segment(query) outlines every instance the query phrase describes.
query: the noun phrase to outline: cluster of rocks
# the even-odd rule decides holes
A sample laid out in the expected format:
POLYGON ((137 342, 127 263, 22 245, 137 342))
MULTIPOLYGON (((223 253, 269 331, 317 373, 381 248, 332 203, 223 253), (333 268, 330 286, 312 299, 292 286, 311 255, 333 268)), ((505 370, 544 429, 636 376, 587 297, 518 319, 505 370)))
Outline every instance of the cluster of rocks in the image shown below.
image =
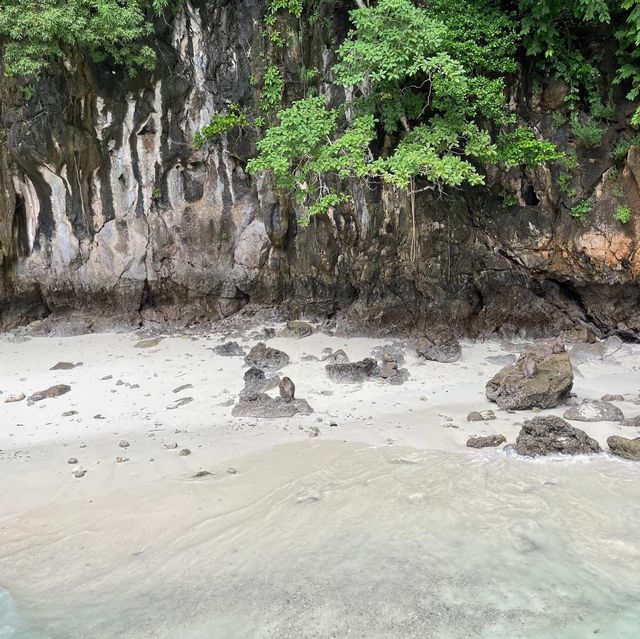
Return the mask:
MULTIPOLYGON (((591 422, 609 421, 635 427, 640 426, 640 418, 625 419, 623 412, 611 402, 625 400, 623 395, 606 395, 599 399, 585 399, 579 404, 570 398, 573 384, 573 363, 608 358, 618 351, 627 348, 619 338, 609 338, 599 343, 587 333, 583 342, 575 344, 569 354, 559 340, 542 340, 525 350, 514 362, 508 363, 486 384, 486 397, 502 408, 509 410, 546 409, 573 402, 564 412, 562 417, 550 415, 536 417, 525 422, 515 442, 510 448, 518 454, 532 457, 555 454, 571 455, 600 453, 601 449, 597 441, 566 421, 591 422)), ((640 438, 632 439, 620 436, 611 436, 607 440, 610 452, 626 459, 640 460, 640 438)), ((507 440, 501 435, 471 438, 466 444, 471 447, 499 445, 507 440)), ((482 413, 472 413, 467 417, 471 421, 487 419, 482 413)))
POLYGON ((239 396, 238 401, 232 410, 232 415, 238 417, 265 418, 275 418, 292 417, 296 415, 309 415, 314 411, 306 400, 295 398, 295 385, 290 378, 286 377, 281 378, 277 375, 266 375, 280 369, 290 362, 289 356, 281 350, 267 346, 262 341, 252 348, 245 358, 245 363, 251 367, 244 374, 245 385, 239 396), (280 397, 272 397, 264 391, 279 387, 280 397))
POLYGON ((355 362, 350 362, 348 357, 343 350, 333 351, 329 348, 324 354, 323 361, 327 362, 325 369, 329 379, 335 383, 361 383, 369 379, 380 379, 394 385, 399 385, 408 380, 409 376, 408 370, 401 367, 404 363, 404 355, 401 347, 385 345, 377 348, 372 352, 373 357, 368 357, 355 362))

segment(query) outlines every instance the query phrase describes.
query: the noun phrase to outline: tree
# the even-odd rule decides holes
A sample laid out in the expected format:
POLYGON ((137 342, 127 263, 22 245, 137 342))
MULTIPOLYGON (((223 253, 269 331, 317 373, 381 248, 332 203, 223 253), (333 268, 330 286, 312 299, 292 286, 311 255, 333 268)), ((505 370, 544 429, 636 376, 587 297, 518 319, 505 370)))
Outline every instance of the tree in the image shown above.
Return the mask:
POLYGON ((0 0, 0 36, 4 41, 4 70, 6 75, 33 76, 43 69, 53 60, 69 60, 79 53, 89 54, 96 63, 107 59, 125 67, 131 75, 140 67, 152 69, 155 61, 155 52, 143 42, 154 30, 147 16, 150 10, 160 13, 168 5, 170 0, 0 0))

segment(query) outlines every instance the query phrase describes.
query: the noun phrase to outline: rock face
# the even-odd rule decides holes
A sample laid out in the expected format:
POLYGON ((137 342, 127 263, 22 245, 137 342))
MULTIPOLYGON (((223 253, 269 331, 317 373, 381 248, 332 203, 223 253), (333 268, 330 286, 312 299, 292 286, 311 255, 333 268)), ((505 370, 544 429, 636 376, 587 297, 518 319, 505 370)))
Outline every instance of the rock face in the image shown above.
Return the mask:
MULTIPOLYGON (((577 151, 583 168, 574 178, 578 193, 590 194, 598 184, 592 213, 580 224, 569 215, 572 198, 557 191, 555 169, 489 171, 486 187, 460 188, 445 197, 426 191, 416 194, 416 228, 412 230, 409 195, 393 189, 348 185, 354 206, 337 207, 332 216, 315 216, 308 229, 299 228, 290 202, 278 195, 264 175, 252 182, 245 170, 248 159, 255 155, 256 130, 232 131, 198 150, 191 144, 198 129, 232 102, 252 110, 259 100, 258 82, 270 60, 261 29, 268 0, 212 2, 185 0, 177 14, 157 23, 158 66, 153 73, 141 73, 134 80, 105 66, 79 60, 72 71, 56 64, 36 82, 34 97, 27 101, 4 79, 0 85, 0 327, 74 311, 93 314, 84 330, 98 330, 116 316, 127 323, 188 322, 226 317, 249 304, 283 304, 293 312, 330 314, 344 309, 349 320, 377 333, 408 328, 420 333, 443 322, 468 335, 528 333, 544 334, 594 322, 598 329, 640 333, 640 226, 616 223, 614 189, 621 188, 634 211, 640 201, 638 152, 631 149, 616 180, 602 177, 611 166, 609 151, 626 132, 618 121, 607 127, 602 148, 577 151), (416 261, 406 238, 417 237, 416 261), (513 197, 513 206, 504 205, 503 191, 513 197)), ((307 89, 298 72, 303 66, 321 70, 315 89, 322 90, 332 55, 325 43, 342 40, 351 3, 322 3, 315 28, 294 19, 282 32, 291 34, 276 63, 287 72, 286 99, 300 97, 307 89)), ((508 96, 520 117, 535 120, 538 129, 564 146, 567 134, 553 125, 553 100, 534 100, 532 87, 521 77, 518 92, 508 96)), ((438 346, 437 358, 455 359, 457 349, 438 346)))
POLYGON ((289 356, 282 351, 268 346, 261 342, 252 348, 245 358, 245 363, 249 366, 255 367, 266 370, 275 371, 289 364, 290 360, 289 356))
POLYGON ((541 408, 553 408, 567 399, 573 384, 573 374, 569 355, 565 353, 547 355, 534 353, 520 356, 514 364, 505 366, 486 384, 486 395, 488 399, 497 403, 501 408, 522 410, 536 407, 541 408), (526 378, 524 374, 524 364, 528 355, 536 361, 536 372, 532 378, 526 378))
POLYGON ((561 418, 556 416, 537 417, 525 422, 519 434, 513 447, 518 454, 532 457, 555 454, 569 455, 599 453, 601 449, 597 441, 591 438, 583 431, 573 427, 561 418))
POLYGON ((619 436, 611 436, 607 439, 607 443, 611 452, 616 455, 623 458, 636 461, 640 461, 640 437, 633 439, 631 439, 619 436))
POLYGON ((591 422, 608 421, 620 422, 624 420, 624 414, 619 408, 607 401, 595 400, 584 400, 580 405, 570 407, 563 415, 564 419, 575 421, 591 422))
POLYGON ((371 376, 376 368, 376 361, 371 358, 365 358, 363 361, 326 365, 325 369, 331 381, 338 383, 359 383, 364 381, 371 376))

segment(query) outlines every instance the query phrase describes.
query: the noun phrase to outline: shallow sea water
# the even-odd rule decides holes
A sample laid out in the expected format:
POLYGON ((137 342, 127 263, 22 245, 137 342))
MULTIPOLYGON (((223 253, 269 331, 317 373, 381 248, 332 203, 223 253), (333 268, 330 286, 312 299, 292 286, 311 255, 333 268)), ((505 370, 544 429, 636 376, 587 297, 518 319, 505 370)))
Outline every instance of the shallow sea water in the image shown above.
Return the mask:
POLYGON ((64 576, 41 587, 37 599, 18 583, 20 619, 4 595, 0 600, 0 639, 92 637, 200 639, 359 637, 363 638, 516 639, 640 638, 640 466, 603 455, 592 458, 525 460, 495 450, 476 454, 420 453, 390 447, 379 449, 336 442, 286 445, 233 461, 238 475, 218 474, 198 480, 186 478, 135 492, 97 506, 100 512, 60 513, 65 522, 56 536, 49 533, 50 554, 37 559, 64 565, 64 576), (80 534, 89 552, 76 567, 72 553, 80 534), (6 630, 27 621, 42 634, 6 630), (160 526, 159 514, 176 513, 160 526), (132 535, 142 525, 145 534, 132 535))

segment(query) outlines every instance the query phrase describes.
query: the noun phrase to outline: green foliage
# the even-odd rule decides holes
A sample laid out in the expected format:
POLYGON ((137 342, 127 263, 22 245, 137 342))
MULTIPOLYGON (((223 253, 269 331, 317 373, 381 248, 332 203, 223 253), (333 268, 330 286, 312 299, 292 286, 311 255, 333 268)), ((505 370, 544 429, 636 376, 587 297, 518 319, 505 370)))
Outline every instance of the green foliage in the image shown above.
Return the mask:
POLYGON ((571 216, 577 219, 582 220, 586 218, 591 212, 593 207, 593 202, 591 198, 589 198, 580 202, 571 208, 570 211, 571 216))
POLYGON ((567 117, 564 112, 559 111, 555 111, 552 115, 552 122, 555 128, 560 128, 567 124, 567 117))
POLYGON ((631 147, 636 146, 640 146, 640 134, 636 134, 635 136, 623 136, 618 142, 611 154, 612 159, 616 162, 621 162, 625 160, 631 147))
POLYGON ((518 201, 515 195, 511 194, 512 193, 502 192, 501 195, 503 199, 503 205, 506 207, 510 207, 514 206, 518 204, 518 201))
POLYGON ((278 120, 258 143, 258 157, 249 163, 249 172, 271 171, 279 188, 294 191, 297 202, 306 206, 312 215, 344 202, 346 197, 340 190, 341 181, 350 178, 382 180, 398 188, 414 190, 416 178, 426 182, 428 188, 483 184, 482 166, 488 163, 523 164, 536 165, 563 157, 551 143, 537 140, 532 132, 522 128, 496 137, 493 131, 516 121, 505 105, 505 74, 515 70, 514 57, 517 37, 511 18, 492 0, 461 0, 453 5, 446 0, 431 0, 427 9, 408 0, 379 0, 376 5, 351 11, 352 28, 337 53, 338 61, 332 70, 337 83, 350 89, 351 99, 339 109, 327 109, 325 97, 307 97, 279 113, 278 120), (390 135, 403 130, 394 143, 375 156, 372 150, 379 135, 378 124, 390 135))
POLYGON ((270 28, 269 35, 269 40, 281 49, 287 44, 282 32, 275 28, 278 21, 278 13, 283 12, 293 15, 298 18, 301 16, 304 5, 304 0, 271 0, 264 18, 264 24, 270 28))
POLYGON ((227 111, 215 114, 207 125, 195 134, 194 141, 194 146, 198 149, 202 148, 208 140, 210 140, 237 127, 244 128, 250 126, 250 122, 237 104, 231 104, 227 111))
POLYGON ((273 109, 280 105, 284 88, 284 79, 278 67, 272 65, 266 69, 263 81, 263 86, 260 101, 260 109, 265 112, 273 109))
POLYGON ((631 211, 629 207, 625 206, 619 206, 616 210, 614 215, 616 220, 620 221, 621 223, 625 224, 629 222, 631 218, 631 211))
POLYGON ((152 69, 155 63, 155 52, 143 42, 153 29, 147 18, 148 9, 160 13, 169 4, 169 0, 3 0, 0 9, 0 38, 4 43, 3 55, 6 75, 33 76, 54 60, 72 60, 77 53, 86 53, 97 63, 108 59, 125 68, 134 76, 138 68, 152 69))
POLYGON ((601 145, 604 133, 604 129, 593 121, 589 116, 581 119, 574 113, 571 119, 571 129, 573 134, 578 141, 588 147, 597 147, 601 145))
POLYGON ((570 173, 564 172, 558 176, 557 183, 560 192, 567 196, 571 198, 575 198, 577 194, 576 188, 573 184, 573 179, 570 173))
POLYGON ((266 14, 264 20, 265 24, 272 26, 276 24, 277 20, 277 14, 281 11, 286 12, 298 18, 301 16, 304 4, 304 0, 271 0, 266 14))
POLYGON ((506 166, 536 166, 562 159, 565 155, 560 152, 554 144, 536 139, 532 130, 524 128, 519 128, 512 132, 503 134, 498 139, 498 151, 500 159, 506 166))

